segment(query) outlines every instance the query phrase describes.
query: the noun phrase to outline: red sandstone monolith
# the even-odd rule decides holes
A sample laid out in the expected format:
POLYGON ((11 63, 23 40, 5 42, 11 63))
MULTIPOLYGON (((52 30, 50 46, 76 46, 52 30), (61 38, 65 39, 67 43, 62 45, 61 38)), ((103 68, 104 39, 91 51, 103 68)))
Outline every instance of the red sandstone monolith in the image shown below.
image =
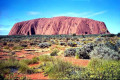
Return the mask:
POLYGON ((61 17, 46 18, 42 18, 30 20, 16 23, 12 28, 10 32, 9 31, 9 35, 50 35, 65 34, 74 34, 74 33, 78 35, 85 34, 100 34, 109 33, 109 32, 104 22, 94 20, 86 18, 70 17, 61 16, 61 17))

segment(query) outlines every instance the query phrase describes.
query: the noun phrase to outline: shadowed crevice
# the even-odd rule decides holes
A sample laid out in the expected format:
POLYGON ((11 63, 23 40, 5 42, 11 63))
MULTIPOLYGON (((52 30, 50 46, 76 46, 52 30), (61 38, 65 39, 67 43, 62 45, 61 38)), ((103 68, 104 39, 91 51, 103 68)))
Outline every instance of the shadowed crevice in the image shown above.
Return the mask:
POLYGON ((31 35, 35 35, 35 31, 34 28, 31 28, 31 35))
POLYGON ((28 31, 27 34, 28 35, 30 35, 28 31))

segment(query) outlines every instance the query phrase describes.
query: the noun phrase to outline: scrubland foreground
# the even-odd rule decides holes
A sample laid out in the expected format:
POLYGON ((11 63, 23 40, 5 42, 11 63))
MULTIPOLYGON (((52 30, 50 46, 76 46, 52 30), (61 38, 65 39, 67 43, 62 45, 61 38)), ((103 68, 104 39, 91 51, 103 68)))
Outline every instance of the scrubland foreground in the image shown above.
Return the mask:
POLYGON ((67 36, 57 36, 59 37, 51 36, 42 36, 42 37, 37 35, 35 36, 6 36, 8 37, 2 36, 0 38, 0 80, 20 80, 41 79, 76 79, 87 80, 85 79, 94 80, 96 79, 101 80, 108 80, 106 79, 115 80, 119 80, 120 78, 120 35, 115 35, 111 34, 107 35, 87 36, 82 35, 82 37, 78 36, 74 34, 75 35, 67 36))

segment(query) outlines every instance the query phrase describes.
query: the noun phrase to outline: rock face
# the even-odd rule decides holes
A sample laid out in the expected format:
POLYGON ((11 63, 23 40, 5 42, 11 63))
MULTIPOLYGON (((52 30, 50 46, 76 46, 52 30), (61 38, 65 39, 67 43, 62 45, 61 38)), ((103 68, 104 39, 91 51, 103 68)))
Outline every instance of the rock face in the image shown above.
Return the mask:
POLYGON ((9 35, 50 35, 65 34, 72 34, 74 33, 78 35, 85 34, 100 34, 109 33, 109 31, 107 29, 105 24, 103 23, 105 22, 96 21, 91 19, 85 18, 69 17, 62 16, 60 17, 46 18, 32 19, 34 20, 25 21, 17 23, 14 25, 9 33, 9 35))

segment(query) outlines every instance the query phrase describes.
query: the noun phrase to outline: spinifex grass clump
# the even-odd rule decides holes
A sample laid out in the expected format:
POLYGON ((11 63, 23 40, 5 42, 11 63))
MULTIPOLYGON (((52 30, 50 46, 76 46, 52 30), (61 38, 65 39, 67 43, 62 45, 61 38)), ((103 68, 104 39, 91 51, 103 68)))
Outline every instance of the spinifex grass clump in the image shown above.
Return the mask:
POLYGON ((48 62, 44 62, 44 64, 42 66, 42 70, 43 70, 45 75, 47 75, 52 79, 62 79, 66 77, 65 71, 72 66, 70 65, 72 64, 67 63, 69 62, 64 62, 58 59, 53 59, 52 61, 48 62))
POLYGON ((54 58, 49 56, 45 56, 45 58, 43 55, 42 58, 44 57, 44 61, 43 59, 40 59, 41 60, 45 63, 41 65, 41 68, 44 73, 44 75, 48 75, 50 78, 51 79, 75 79, 80 78, 81 80, 82 76, 78 76, 81 75, 77 73, 83 71, 81 70, 82 68, 74 66, 72 64, 68 62, 66 62, 62 60, 54 58), (47 59, 49 58, 53 58, 52 59, 48 61, 47 59))
POLYGON ((119 76, 120 72, 120 61, 108 60, 94 59, 92 59, 89 64, 87 68, 85 69, 87 70, 83 72, 84 76, 84 78, 91 80, 91 79, 93 80, 97 79, 95 80, 109 80, 107 79, 112 80, 116 80, 120 79, 120 74, 119 76))
POLYGON ((2 49, 10 49, 8 48, 10 47, 6 46, 2 49))
POLYGON ((28 65, 31 64, 38 63, 39 59, 38 57, 35 57, 31 59, 24 59, 20 61, 20 62, 24 63, 28 65))
POLYGON ((15 46, 11 49, 16 50, 21 50, 25 48, 20 46, 19 46, 15 46))
POLYGON ((16 73, 12 73, 7 75, 6 76, 6 77, 2 79, 0 77, 0 80, 31 80, 28 78, 24 75, 21 75, 19 78, 19 72, 18 74, 16 73))
POLYGON ((50 63, 46 64, 47 66, 45 68, 45 70, 44 68, 46 75, 47 73, 49 77, 54 78, 52 79, 58 78, 58 79, 66 77, 66 74, 64 74, 68 71, 66 70, 72 66, 69 64, 69 63, 61 61, 62 60, 57 60, 52 63, 50 63), (51 65, 49 66, 48 67, 49 64, 51 65))
POLYGON ((5 73, 10 73, 11 71, 11 69, 14 69, 12 68, 17 69, 19 68, 19 61, 11 59, 9 59, 5 61, 3 60, 0 61, 0 73, 7 74, 5 73))
POLYGON ((39 60, 43 62, 53 61, 53 57, 51 56, 45 55, 41 55, 40 57, 39 55, 39 60))
POLYGON ((52 56, 57 56, 59 54, 56 54, 60 51, 58 49, 54 49, 50 54, 52 56))
POLYGON ((25 63, 21 61, 19 63, 19 71, 23 73, 30 74, 35 72, 36 71, 32 68, 28 67, 29 66, 25 63))
POLYGON ((31 60, 26 60, 28 59, 24 60, 20 60, 20 61, 13 59, 4 60, 0 61, 0 74, 5 75, 6 74, 10 74, 15 72, 19 72, 29 74, 36 72, 36 70, 32 68, 29 67, 28 64, 33 64, 38 62, 39 61, 37 57, 36 57, 31 60))

